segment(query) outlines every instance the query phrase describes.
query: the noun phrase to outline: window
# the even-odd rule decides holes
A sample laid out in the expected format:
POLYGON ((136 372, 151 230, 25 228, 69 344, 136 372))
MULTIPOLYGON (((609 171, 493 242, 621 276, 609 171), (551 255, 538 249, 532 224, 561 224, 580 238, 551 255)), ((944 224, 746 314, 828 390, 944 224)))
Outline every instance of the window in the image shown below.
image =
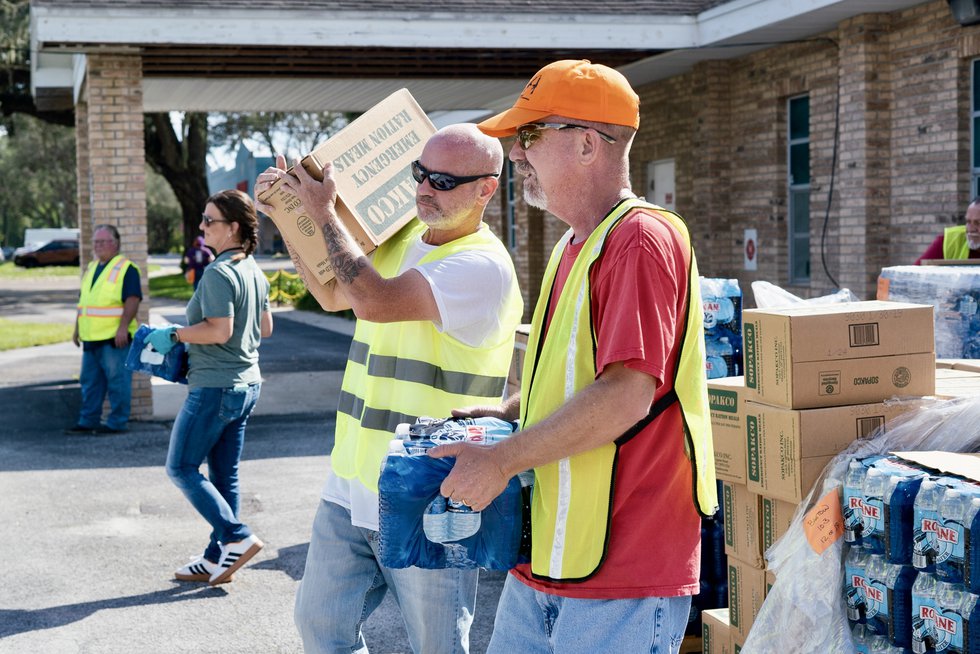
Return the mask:
POLYGON ((788 245, 789 279, 790 283, 808 283, 810 279, 810 231, 809 206, 810 184, 809 113, 809 96, 789 98, 787 107, 788 119, 787 159, 788 181, 788 245))
POLYGON ((507 245, 512 254, 517 251, 516 230, 515 186, 515 174, 513 162, 508 160, 506 163, 507 167, 506 210, 506 215, 507 245))
POLYGON ((980 59, 972 61, 971 83, 971 197, 980 196, 980 59))

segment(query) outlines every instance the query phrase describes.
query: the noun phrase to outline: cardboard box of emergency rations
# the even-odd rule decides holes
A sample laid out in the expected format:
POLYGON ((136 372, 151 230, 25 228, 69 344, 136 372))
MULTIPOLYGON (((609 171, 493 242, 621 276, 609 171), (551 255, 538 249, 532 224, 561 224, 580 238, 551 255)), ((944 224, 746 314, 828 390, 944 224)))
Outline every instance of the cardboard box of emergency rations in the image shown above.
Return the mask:
MULTIPOLYGON (((337 193, 336 212, 365 255, 391 237, 416 215, 415 198, 416 184, 411 174, 410 163, 419 157, 426 142, 436 130, 407 89, 401 89, 386 98, 356 119, 300 161, 303 166, 315 179, 322 179, 322 169, 326 163, 333 162, 337 193)), ((320 284, 326 284, 334 277, 321 228, 304 210, 297 197, 283 189, 281 179, 258 198, 273 208, 269 214, 285 239, 320 284)))
POLYGON ((748 310, 743 313, 743 327, 746 398, 768 404, 797 409, 876 402, 895 396, 922 396, 934 393, 935 358, 933 308, 927 305, 879 301, 822 305, 804 305, 785 308, 748 310))
POLYGON ((506 396, 509 397, 520 390, 520 385, 522 377, 528 338, 529 338, 530 324, 522 324, 516 329, 515 336, 514 351, 508 376, 506 396))
POLYGON ((783 408, 752 401, 745 401, 745 441, 747 449, 747 487, 755 493, 798 504, 807 494, 829 460, 857 439, 871 436, 878 429, 897 416, 921 406, 919 401, 909 400, 803 410, 783 408))
POLYGON ((740 376, 712 379, 707 382, 716 474, 717 478, 743 484, 746 484, 746 454, 743 409, 745 389, 744 378, 740 376))
POLYGON ((701 611, 702 627, 702 654, 731 654, 731 638, 729 618, 729 609, 727 607, 701 611))
POLYGON ((790 526, 798 504, 764 496, 760 496, 760 517, 762 538, 761 539, 761 546, 763 558, 765 557, 765 552, 781 537, 787 532, 790 526))
POLYGON ((760 500, 759 495, 750 491, 745 485, 723 480, 722 487, 724 517, 725 551, 727 556, 737 558, 746 563, 760 569, 765 568, 761 545, 760 500))
POLYGON ((744 644, 753 623, 760 610, 765 597, 766 589, 766 572, 736 558, 728 557, 728 582, 730 623, 733 634, 733 641, 740 646, 744 644))

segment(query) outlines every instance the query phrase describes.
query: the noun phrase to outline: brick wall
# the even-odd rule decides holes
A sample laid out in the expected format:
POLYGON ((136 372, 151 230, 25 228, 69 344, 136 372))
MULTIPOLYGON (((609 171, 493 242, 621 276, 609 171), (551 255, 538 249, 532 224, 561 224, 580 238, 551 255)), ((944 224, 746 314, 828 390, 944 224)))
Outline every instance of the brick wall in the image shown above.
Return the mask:
POLYGON ((877 275, 883 266, 912 263, 946 225, 961 223, 969 197, 969 159, 970 59, 980 57, 980 26, 964 28, 955 23, 945 0, 935 0, 901 12, 857 16, 806 42, 779 45, 733 60, 701 62, 689 73, 641 87, 641 127, 631 152, 632 186, 641 195, 646 186, 646 163, 662 159, 676 160, 676 210, 688 220, 704 276, 738 277, 751 305, 750 281, 768 280, 804 297, 832 292, 832 278, 864 298, 873 298, 877 275), (795 286, 788 283, 786 100, 802 93, 810 97, 810 243, 811 283, 795 286), (743 271, 744 229, 758 229, 758 271, 743 271), (834 165, 835 101, 841 96, 837 161, 834 165), (828 208, 832 169, 836 173, 829 215, 828 208))
MULTIPOLYGON (((147 242, 141 57, 137 55, 94 54, 88 56, 86 83, 76 118, 79 170, 79 224, 81 228, 82 262, 84 266, 92 258, 91 239, 93 225, 103 223, 114 224, 120 232, 121 242, 120 250, 140 268, 144 299, 137 318, 138 322, 147 322, 150 304, 147 271, 147 242)), ((149 376, 134 374, 131 418, 136 420, 151 418, 153 411, 149 376)))

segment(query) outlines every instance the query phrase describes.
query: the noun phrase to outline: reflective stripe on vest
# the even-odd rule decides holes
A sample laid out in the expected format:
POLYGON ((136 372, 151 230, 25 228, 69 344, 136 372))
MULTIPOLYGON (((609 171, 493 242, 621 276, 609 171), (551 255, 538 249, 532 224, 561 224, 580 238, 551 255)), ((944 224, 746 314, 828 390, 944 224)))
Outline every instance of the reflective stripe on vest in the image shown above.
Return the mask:
POLYGON ((944 229, 943 252, 943 258, 948 260, 969 259, 969 246, 966 234, 966 225, 961 225, 944 229))
MULTIPOLYGON (((396 426, 402 422, 413 422, 420 416, 448 417, 452 409, 471 404, 498 403, 502 398, 512 356, 514 335, 523 311, 523 302, 515 285, 500 318, 500 330, 495 341, 480 348, 470 347, 439 331, 433 323, 425 320, 378 324, 358 319, 345 371, 338 406, 335 444, 331 457, 332 468, 340 478, 357 478, 369 488, 376 491, 381 462, 396 426)), ((379 273, 387 279, 398 275, 407 250, 427 228, 415 219, 375 251, 372 262, 379 273)), ((436 248, 422 259, 420 263, 436 261, 462 251, 483 250, 497 253, 502 260, 511 261, 506 249, 484 224, 479 231, 436 248)), ((511 274, 516 275, 511 262, 511 274)))
MULTIPOLYGON (((119 327, 119 321, 124 312, 124 301, 122 296, 125 273, 133 263, 122 255, 117 255, 108 262, 93 286, 92 280, 98 264, 97 260, 90 262, 82 279, 78 308, 79 339, 83 341, 99 341, 113 339, 119 327)), ((129 335, 135 334, 136 322, 134 318, 129 325, 129 335)))
MULTIPOLYGON (((591 320, 590 271, 602 255, 607 235, 625 215, 637 208, 648 208, 677 230, 689 245, 688 231, 681 217, 633 198, 618 205, 589 236, 571 270, 554 308, 546 339, 541 339, 558 265, 572 234, 570 230, 555 247, 545 274, 528 341, 521 393, 522 423, 526 428, 545 419, 595 379, 595 337, 591 320)), ((595 574, 604 559, 609 535, 616 459, 619 441, 536 468, 535 489, 532 498, 532 573, 535 577, 559 581, 582 581, 595 574)), ((688 308, 674 380, 685 428, 685 448, 691 461, 695 503, 700 513, 710 515, 716 509, 717 500, 704 363, 703 315, 700 309, 700 291, 694 250, 689 251, 688 308)), ((657 401, 659 411, 673 403, 657 401)))

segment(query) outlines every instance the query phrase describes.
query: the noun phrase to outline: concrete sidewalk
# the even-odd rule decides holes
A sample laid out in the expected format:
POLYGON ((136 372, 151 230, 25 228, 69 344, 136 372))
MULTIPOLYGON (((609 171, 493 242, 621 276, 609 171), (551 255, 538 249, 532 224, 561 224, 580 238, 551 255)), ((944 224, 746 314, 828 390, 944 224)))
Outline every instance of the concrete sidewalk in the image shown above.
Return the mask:
MULTIPOLYGON (((301 646, 292 621, 293 598, 304 566, 310 530, 331 448, 336 394, 350 342, 349 326, 302 312, 284 311, 276 313, 276 332, 262 347, 260 364, 266 379, 256 413, 250 418, 241 466, 242 516, 267 546, 231 583, 217 588, 172 580, 173 570, 203 550, 209 529, 169 480, 163 468, 172 420, 187 388, 154 383, 155 420, 131 423, 131 433, 117 436, 68 436, 61 431, 78 416, 80 351, 69 343, 0 353, 0 523, 3 535, 0 545, 0 654, 246 653, 301 652, 301 646)), ((389 596, 365 625, 365 636, 373 654, 410 652, 400 614, 389 596)), ((470 652, 485 652, 504 573, 483 573, 470 652)), ((152 321, 182 319, 183 305, 158 305, 151 310, 152 321)))

